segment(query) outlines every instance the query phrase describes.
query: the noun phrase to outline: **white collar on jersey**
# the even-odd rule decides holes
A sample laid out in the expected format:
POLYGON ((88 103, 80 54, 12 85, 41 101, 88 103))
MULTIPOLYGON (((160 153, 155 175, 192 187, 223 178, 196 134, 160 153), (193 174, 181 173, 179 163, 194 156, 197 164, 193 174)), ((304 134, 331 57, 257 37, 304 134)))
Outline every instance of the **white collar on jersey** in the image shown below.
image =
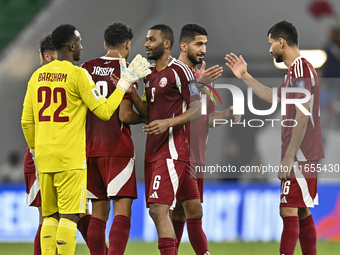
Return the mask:
POLYGON ((100 56, 100 59, 109 60, 119 60, 119 58, 111 57, 102 56, 101 58, 100 56))
POLYGON ((293 66, 299 59, 303 58, 301 55, 300 56, 296 58, 293 62, 291 66, 293 66))
POLYGON ((169 66, 173 64, 173 62, 177 60, 177 59, 171 56, 170 56, 172 59, 168 65, 169 66))

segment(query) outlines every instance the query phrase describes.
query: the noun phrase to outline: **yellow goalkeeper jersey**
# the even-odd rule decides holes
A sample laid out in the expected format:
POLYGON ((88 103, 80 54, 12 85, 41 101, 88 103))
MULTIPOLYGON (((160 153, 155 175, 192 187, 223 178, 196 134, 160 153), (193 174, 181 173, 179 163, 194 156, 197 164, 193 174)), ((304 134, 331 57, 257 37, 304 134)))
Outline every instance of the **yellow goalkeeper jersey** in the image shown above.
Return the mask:
POLYGON ((57 172, 75 169, 86 169, 85 140, 85 125, 87 109, 93 110, 105 102, 105 100, 98 91, 90 75, 85 69, 75 66, 71 62, 55 60, 50 63, 39 68, 32 76, 28 84, 23 107, 22 123, 26 140, 30 148, 35 148, 35 158, 39 172, 57 172))

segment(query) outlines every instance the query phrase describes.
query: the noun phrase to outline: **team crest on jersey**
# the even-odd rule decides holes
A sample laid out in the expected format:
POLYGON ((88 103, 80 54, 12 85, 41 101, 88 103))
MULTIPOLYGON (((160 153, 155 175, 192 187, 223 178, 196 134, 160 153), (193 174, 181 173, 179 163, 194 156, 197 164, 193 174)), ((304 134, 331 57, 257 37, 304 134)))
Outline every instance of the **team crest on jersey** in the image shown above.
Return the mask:
POLYGON ((166 86, 167 84, 167 79, 168 78, 164 77, 160 80, 159 85, 161 88, 162 88, 166 86))
POLYGON ((297 87, 300 88, 305 88, 305 82, 303 81, 299 81, 297 82, 296 83, 297 87))
POLYGON ((196 82, 192 82, 194 83, 191 83, 188 85, 190 93, 191 96, 199 94, 199 92, 196 85, 196 82))

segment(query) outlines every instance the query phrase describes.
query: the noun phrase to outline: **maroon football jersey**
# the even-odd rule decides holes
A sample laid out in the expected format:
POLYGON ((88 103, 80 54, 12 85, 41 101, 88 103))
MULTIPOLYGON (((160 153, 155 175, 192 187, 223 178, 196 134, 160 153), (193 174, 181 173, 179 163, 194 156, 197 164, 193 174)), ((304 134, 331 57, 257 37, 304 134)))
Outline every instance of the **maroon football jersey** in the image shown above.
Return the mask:
POLYGON ((34 162, 30 153, 30 149, 28 146, 25 151, 24 160, 24 173, 35 173, 35 167, 34 162))
MULTIPOLYGON (((175 59, 173 59, 166 68, 160 71, 156 70, 155 65, 150 66, 152 73, 145 78, 144 79, 145 92, 147 101, 149 106, 149 123, 155 120, 171 118, 178 116, 185 112, 190 102, 200 99, 194 75, 187 65, 175 59)), ((185 126, 177 126, 175 127, 170 127, 168 131, 158 135, 148 135, 146 143, 145 158, 145 162, 152 162, 162 158, 166 158, 185 161, 190 161, 189 143, 188 138, 185 132, 185 126)))
MULTIPOLYGON (((295 161, 309 161, 324 158, 324 153, 320 121, 320 110, 319 87, 319 82, 317 74, 312 65, 304 58, 298 57, 293 63, 286 75, 284 80, 278 88, 278 97, 281 97, 281 89, 284 87, 294 87, 307 89, 311 94, 311 98, 309 104, 309 112, 311 113, 304 138, 295 156, 295 161)), ((282 144, 281 149, 281 161, 284 157, 292 136, 293 127, 284 127, 287 126, 294 126, 296 122, 290 121, 285 121, 282 126, 281 139, 282 144)), ((295 119, 296 113, 296 109, 294 104, 286 104, 286 115, 282 115, 282 120, 295 119)), ((306 95, 302 93, 287 93, 286 98, 293 99, 298 99, 306 95)))
MULTIPOLYGON (((111 156, 128 157, 134 157, 134 148, 129 125, 120 122, 119 117, 119 106, 109 121, 104 121, 100 119, 92 112, 88 111, 86 122, 86 153, 87 157, 111 156)), ((113 74, 120 78, 120 67, 118 58, 104 57, 100 57, 83 63, 81 67, 86 69, 91 74, 92 78, 103 97, 107 98, 112 94, 115 89, 115 87, 110 80, 110 75, 113 74)), ((130 99, 128 95, 125 95, 124 98, 130 99)))
MULTIPOLYGON (((190 131, 190 162, 196 163, 205 164, 206 154, 206 148, 208 136, 209 128, 209 114, 216 110, 216 106, 211 97, 203 90, 199 90, 201 96, 201 100, 202 104, 201 103, 202 114, 200 118, 193 122, 187 125, 187 131, 191 130, 190 131)), ((194 73, 195 78, 198 79, 200 76, 200 71, 198 67, 194 73)), ((206 86, 203 88, 211 92, 207 86, 206 86)))

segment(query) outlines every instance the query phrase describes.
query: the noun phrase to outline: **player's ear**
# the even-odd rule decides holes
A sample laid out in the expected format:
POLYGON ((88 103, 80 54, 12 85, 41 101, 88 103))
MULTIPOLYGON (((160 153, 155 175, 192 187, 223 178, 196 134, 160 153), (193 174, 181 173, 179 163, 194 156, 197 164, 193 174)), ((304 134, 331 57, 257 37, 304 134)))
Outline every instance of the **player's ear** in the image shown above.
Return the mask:
POLYGON ((184 42, 182 42, 181 41, 180 46, 181 51, 186 52, 188 49, 188 44, 184 42))
POLYGON ((169 49, 171 48, 171 44, 170 40, 165 40, 164 43, 164 48, 169 49))
POLYGON ((279 38, 278 40, 280 45, 280 48, 284 48, 283 47, 286 42, 283 38, 279 38))
POLYGON ((127 41, 126 44, 126 49, 129 50, 131 49, 131 41, 127 41))
POLYGON ((69 43, 69 47, 70 51, 74 51, 75 49, 75 44, 76 43, 73 42, 69 43))
POLYGON ((109 50, 108 49, 106 42, 104 42, 104 46, 105 50, 109 50))
POLYGON ((51 62, 51 55, 49 53, 45 52, 43 55, 43 56, 45 63, 47 63, 51 62))

